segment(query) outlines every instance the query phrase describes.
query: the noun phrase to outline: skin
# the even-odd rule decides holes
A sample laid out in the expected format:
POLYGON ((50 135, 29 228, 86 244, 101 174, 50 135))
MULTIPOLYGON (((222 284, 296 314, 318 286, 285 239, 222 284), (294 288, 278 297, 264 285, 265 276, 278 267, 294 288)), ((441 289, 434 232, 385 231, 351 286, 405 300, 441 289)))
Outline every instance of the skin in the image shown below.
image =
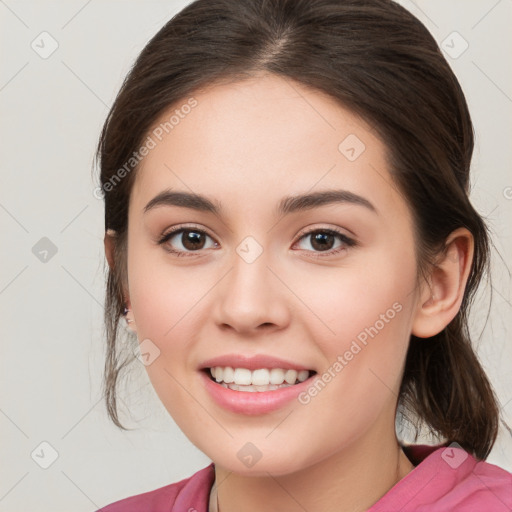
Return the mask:
MULTIPOLYGON (((410 333, 424 338, 436 334, 450 322, 460 306, 473 252, 472 237, 465 229, 456 230, 447 241, 446 258, 440 258, 427 283, 418 279, 411 210, 391 178, 386 164, 386 147, 367 124, 325 94, 272 75, 261 75, 247 81, 214 86, 194 95, 199 104, 143 159, 130 196, 128 231, 128 280, 125 290, 131 324, 140 342, 149 338, 161 353, 146 369, 160 400, 190 441, 214 461, 220 512, 276 510, 364 511, 414 468, 402 451, 395 435, 395 410, 410 333), (226 411, 214 403, 203 387, 197 370, 203 360, 226 353, 267 354, 295 361, 322 374, 366 327, 372 326, 396 302, 402 308, 335 377, 306 405, 295 400, 277 411, 251 417, 226 411), (273 210, 284 196, 342 188, 368 199, 377 212, 356 204, 331 204, 277 218, 273 210), (223 204, 222 216, 175 206, 161 206, 144 213, 144 207, 155 195, 168 188, 205 195, 223 204), (203 248, 178 258, 155 241, 174 226, 192 224, 205 231, 203 248), (312 236, 301 237, 307 231, 327 229, 337 229, 358 243, 331 256, 314 246, 312 236), (367 147, 355 161, 349 161, 338 149, 339 143, 354 133, 367 147), (246 236, 252 236, 264 251, 253 263, 247 263, 235 250, 246 236), (249 469, 236 455, 248 441, 261 452, 261 459, 249 469)), ((181 233, 166 244, 186 252, 181 233)), ((107 234, 105 244, 108 261, 113 266, 112 239, 107 234)), ((344 243, 336 237, 327 249, 334 251, 344 243)), ((168 119, 176 104, 155 123, 168 119)))

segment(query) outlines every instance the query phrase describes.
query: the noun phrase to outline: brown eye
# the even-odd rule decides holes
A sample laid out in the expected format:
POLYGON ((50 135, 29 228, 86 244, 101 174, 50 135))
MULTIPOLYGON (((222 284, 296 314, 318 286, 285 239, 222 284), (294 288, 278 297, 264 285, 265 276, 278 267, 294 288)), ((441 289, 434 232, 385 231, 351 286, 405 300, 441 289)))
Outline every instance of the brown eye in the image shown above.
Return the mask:
POLYGON ((348 237, 344 234, 335 230, 329 229, 316 229, 303 234, 300 238, 299 242, 305 240, 310 240, 309 244, 311 248, 306 247, 307 251, 315 253, 323 253, 327 256, 336 254, 353 246, 358 245, 356 241, 348 237), (336 247, 336 240, 340 241, 336 247))
POLYGON ((207 239, 213 240, 208 234, 202 230, 194 228, 177 228, 166 234, 160 239, 158 243, 165 246, 166 250, 179 256, 185 256, 190 255, 186 253, 198 252, 203 249, 213 247, 217 245, 214 241, 210 247, 206 247, 207 239))
POLYGON ((204 245, 204 234, 197 231, 188 230, 184 230, 181 232, 181 236, 180 240, 183 246, 188 250, 193 250, 202 249, 204 245))
POLYGON ((329 233, 323 232, 318 232, 313 235, 308 235, 311 236, 311 244, 313 248, 318 250, 323 251, 331 249, 335 242, 335 236, 329 233))

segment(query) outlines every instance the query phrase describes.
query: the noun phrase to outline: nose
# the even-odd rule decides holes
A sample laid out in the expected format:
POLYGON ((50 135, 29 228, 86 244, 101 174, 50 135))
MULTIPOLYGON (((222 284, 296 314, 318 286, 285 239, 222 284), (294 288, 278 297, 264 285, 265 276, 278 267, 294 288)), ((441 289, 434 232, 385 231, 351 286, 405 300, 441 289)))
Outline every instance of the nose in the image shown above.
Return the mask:
POLYGON ((280 277, 278 269, 270 267, 265 251, 254 261, 247 260, 235 253, 233 259, 233 265, 217 287, 215 299, 215 322, 222 330, 232 330, 239 334, 249 336, 281 329, 286 327, 290 320, 290 311, 289 307, 292 294, 280 277))

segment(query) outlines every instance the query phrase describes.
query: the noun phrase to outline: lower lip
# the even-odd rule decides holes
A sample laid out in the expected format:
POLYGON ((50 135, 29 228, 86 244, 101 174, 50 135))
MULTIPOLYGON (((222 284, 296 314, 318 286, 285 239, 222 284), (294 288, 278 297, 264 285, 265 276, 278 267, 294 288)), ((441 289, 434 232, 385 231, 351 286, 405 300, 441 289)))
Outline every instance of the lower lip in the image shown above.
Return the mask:
POLYGON ((259 415, 275 411, 283 407, 294 399, 311 384, 312 380, 316 374, 297 384, 274 390, 259 392, 236 391, 222 386, 211 379, 205 371, 200 371, 204 386, 215 402, 220 406, 230 411, 241 414, 250 415, 259 415))

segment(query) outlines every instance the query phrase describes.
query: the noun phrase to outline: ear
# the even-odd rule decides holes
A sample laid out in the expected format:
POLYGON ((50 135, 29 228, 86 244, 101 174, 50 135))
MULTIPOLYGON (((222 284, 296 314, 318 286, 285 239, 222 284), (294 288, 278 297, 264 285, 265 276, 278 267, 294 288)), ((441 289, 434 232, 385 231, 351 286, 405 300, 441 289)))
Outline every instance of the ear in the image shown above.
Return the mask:
MULTIPOLYGON (((105 234, 104 241, 105 253, 108 264, 111 271, 114 271, 115 265, 115 260, 114 256, 115 252, 115 243, 116 233, 113 229, 108 229, 105 234)), ((131 331, 136 332, 136 326, 131 305, 129 294, 126 290, 123 290, 124 299, 124 303, 128 311, 125 316, 125 321, 127 326, 131 331)))
POLYGON ((450 234, 445 243, 445 250, 434 266, 429 276, 429 283, 423 283, 411 331, 413 335, 422 338, 432 337, 440 332, 451 322, 458 312, 462 301, 473 258, 474 246, 474 240, 472 234, 465 228, 459 228, 450 234))
POLYGON ((110 268, 113 272, 114 268, 114 255, 115 239, 116 233, 113 229, 109 229, 105 232, 104 241, 104 245, 106 258, 110 268))

